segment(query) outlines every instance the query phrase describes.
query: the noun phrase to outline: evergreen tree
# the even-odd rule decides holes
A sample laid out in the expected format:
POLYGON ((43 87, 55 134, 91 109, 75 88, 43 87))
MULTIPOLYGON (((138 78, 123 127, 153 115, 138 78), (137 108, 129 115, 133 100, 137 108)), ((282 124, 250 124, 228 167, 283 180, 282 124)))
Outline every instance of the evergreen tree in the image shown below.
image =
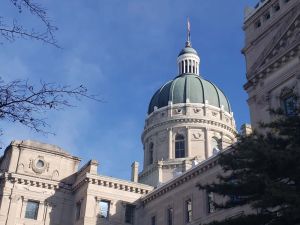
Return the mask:
POLYGON ((238 137, 238 142, 234 145, 232 150, 220 154, 219 162, 224 171, 217 182, 203 186, 199 184, 199 188, 225 197, 226 201, 222 204, 214 203, 216 208, 222 209, 249 205, 252 209, 252 213, 243 215, 222 221, 210 223, 210 225, 293 225, 300 224, 300 118, 298 113, 288 116, 278 112, 274 113, 276 118, 273 122, 261 125, 264 134, 258 133, 254 133, 248 136, 242 136, 238 137))

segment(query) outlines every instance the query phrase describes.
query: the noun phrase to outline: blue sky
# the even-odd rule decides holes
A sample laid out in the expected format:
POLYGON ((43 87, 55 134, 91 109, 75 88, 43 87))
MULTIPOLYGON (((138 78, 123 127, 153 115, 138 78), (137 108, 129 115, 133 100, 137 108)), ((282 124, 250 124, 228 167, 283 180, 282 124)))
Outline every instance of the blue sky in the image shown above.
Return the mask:
MULTIPOLYGON (((47 114, 48 121, 51 125, 50 130, 57 134, 45 136, 35 133, 19 125, 1 122, 4 133, 1 138, 4 146, 8 145, 12 139, 32 139, 57 145, 82 158, 83 163, 90 159, 97 159, 100 164, 99 173, 129 180, 131 163, 136 160, 142 163, 143 153, 140 138, 143 128, 148 104, 153 93, 165 82, 176 76, 176 57, 184 45, 186 34, 186 17, 190 17, 192 33, 192 45, 199 53, 201 60, 200 71, 204 78, 210 80, 223 90, 230 100, 238 128, 244 123, 249 121, 249 114, 246 102, 247 96, 242 86, 245 82, 245 62, 241 51, 244 41, 244 35, 242 30, 244 6, 254 6, 257 1, 251 0, 114 0, 91 0, 79 1, 43 0, 42 4, 47 8, 50 17, 59 29, 56 36, 63 50, 34 41, 22 40, 12 43, 4 42, 0 47, 0 76, 5 80, 28 79, 34 83, 40 80, 75 85, 83 84, 88 87, 91 93, 99 94, 106 103, 101 103, 85 100, 77 103, 77 107, 47 114)), ((40 26, 38 21, 23 12, 20 16, 8 1, 1 3, 1 16, 8 19, 16 17, 29 26, 40 26)))

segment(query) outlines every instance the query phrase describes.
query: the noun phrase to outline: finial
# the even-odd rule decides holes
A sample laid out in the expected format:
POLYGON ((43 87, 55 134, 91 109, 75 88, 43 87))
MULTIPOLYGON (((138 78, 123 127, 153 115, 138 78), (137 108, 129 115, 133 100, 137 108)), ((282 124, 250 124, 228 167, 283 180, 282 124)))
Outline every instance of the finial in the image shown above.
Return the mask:
POLYGON ((191 33, 191 27, 189 17, 187 19, 187 36, 186 47, 191 47, 191 36, 190 31, 191 33))

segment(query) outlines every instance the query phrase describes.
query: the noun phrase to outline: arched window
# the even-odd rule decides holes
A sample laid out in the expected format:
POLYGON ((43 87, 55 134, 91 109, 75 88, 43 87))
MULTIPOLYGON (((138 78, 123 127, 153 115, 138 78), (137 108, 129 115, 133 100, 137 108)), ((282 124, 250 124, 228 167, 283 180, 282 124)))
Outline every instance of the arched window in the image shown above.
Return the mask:
POLYGON ((213 155, 216 155, 222 148, 221 144, 221 140, 215 137, 214 136, 211 140, 211 146, 213 155))
POLYGON ((185 140, 183 135, 177 134, 175 138, 175 158, 184 158, 185 156, 185 140))
POLYGON ((149 146, 149 164, 153 164, 153 156, 154 144, 151 142, 149 146))

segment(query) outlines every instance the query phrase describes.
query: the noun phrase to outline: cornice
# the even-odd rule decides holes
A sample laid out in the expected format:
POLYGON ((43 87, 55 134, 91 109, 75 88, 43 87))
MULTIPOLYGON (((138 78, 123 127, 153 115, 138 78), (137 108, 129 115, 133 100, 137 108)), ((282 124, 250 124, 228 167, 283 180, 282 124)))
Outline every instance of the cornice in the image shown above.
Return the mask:
POLYGON ((81 179, 76 182, 72 187, 73 191, 75 191, 80 188, 85 184, 92 184, 105 187, 123 191, 134 193, 141 194, 141 195, 149 193, 154 188, 151 186, 127 181, 104 176, 94 175, 87 173, 85 175, 81 177, 81 179))
MULTIPOLYGON (((292 29, 296 29, 294 28, 298 26, 297 20, 299 20, 299 16, 298 12, 300 8, 300 5, 294 8, 293 8, 289 14, 287 14, 283 15, 287 18, 282 22, 280 27, 279 27, 277 32, 269 43, 265 46, 264 50, 256 59, 256 60, 247 72, 247 78, 251 79, 263 63, 270 55, 278 45, 279 42, 285 38, 287 38, 287 33, 292 29)), ((252 41, 253 46, 255 42, 256 41, 252 41)))
POLYGON ((165 125, 176 123, 195 123, 211 125, 218 127, 220 127, 230 132, 235 135, 236 135, 236 130, 229 126, 223 123, 212 120, 205 119, 191 118, 173 118, 175 119, 170 119, 166 121, 161 122, 145 128, 145 129, 142 135, 142 139, 144 138, 146 134, 147 134, 154 129, 165 125))
POLYGON ((80 158, 71 155, 64 150, 63 149, 59 150, 53 150, 41 147, 35 146, 34 144, 30 145, 28 145, 22 141, 13 141, 7 149, 9 149, 10 146, 13 147, 21 148, 26 149, 33 150, 41 152, 44 152, 52 154, 58 155, 75 160, 79 162, 80 162, 80 158))
POLYGON ((21 184, 29 186, 38 187, 51 190, 56 190, 67 191, 67 192, 71 191, 71 185, 66 184, 61 182, 54 181, 41 178, 39 178, 23 175, 12 173, 3 173, 1 177, 0 178, 1 179, 8 182, 21 184))
POLYGON ((244 83, 244 90, 248 90, 249 88, 257 85, 261 79, 263 79, 270 74, 271 74, 276 70, 282 67, 288 62, 300 56, 300 40, 299 40, 291 46, 285 51, 275 56, 269 61, 258 71, 253 75, 251 77, 245 85, 244 83))

